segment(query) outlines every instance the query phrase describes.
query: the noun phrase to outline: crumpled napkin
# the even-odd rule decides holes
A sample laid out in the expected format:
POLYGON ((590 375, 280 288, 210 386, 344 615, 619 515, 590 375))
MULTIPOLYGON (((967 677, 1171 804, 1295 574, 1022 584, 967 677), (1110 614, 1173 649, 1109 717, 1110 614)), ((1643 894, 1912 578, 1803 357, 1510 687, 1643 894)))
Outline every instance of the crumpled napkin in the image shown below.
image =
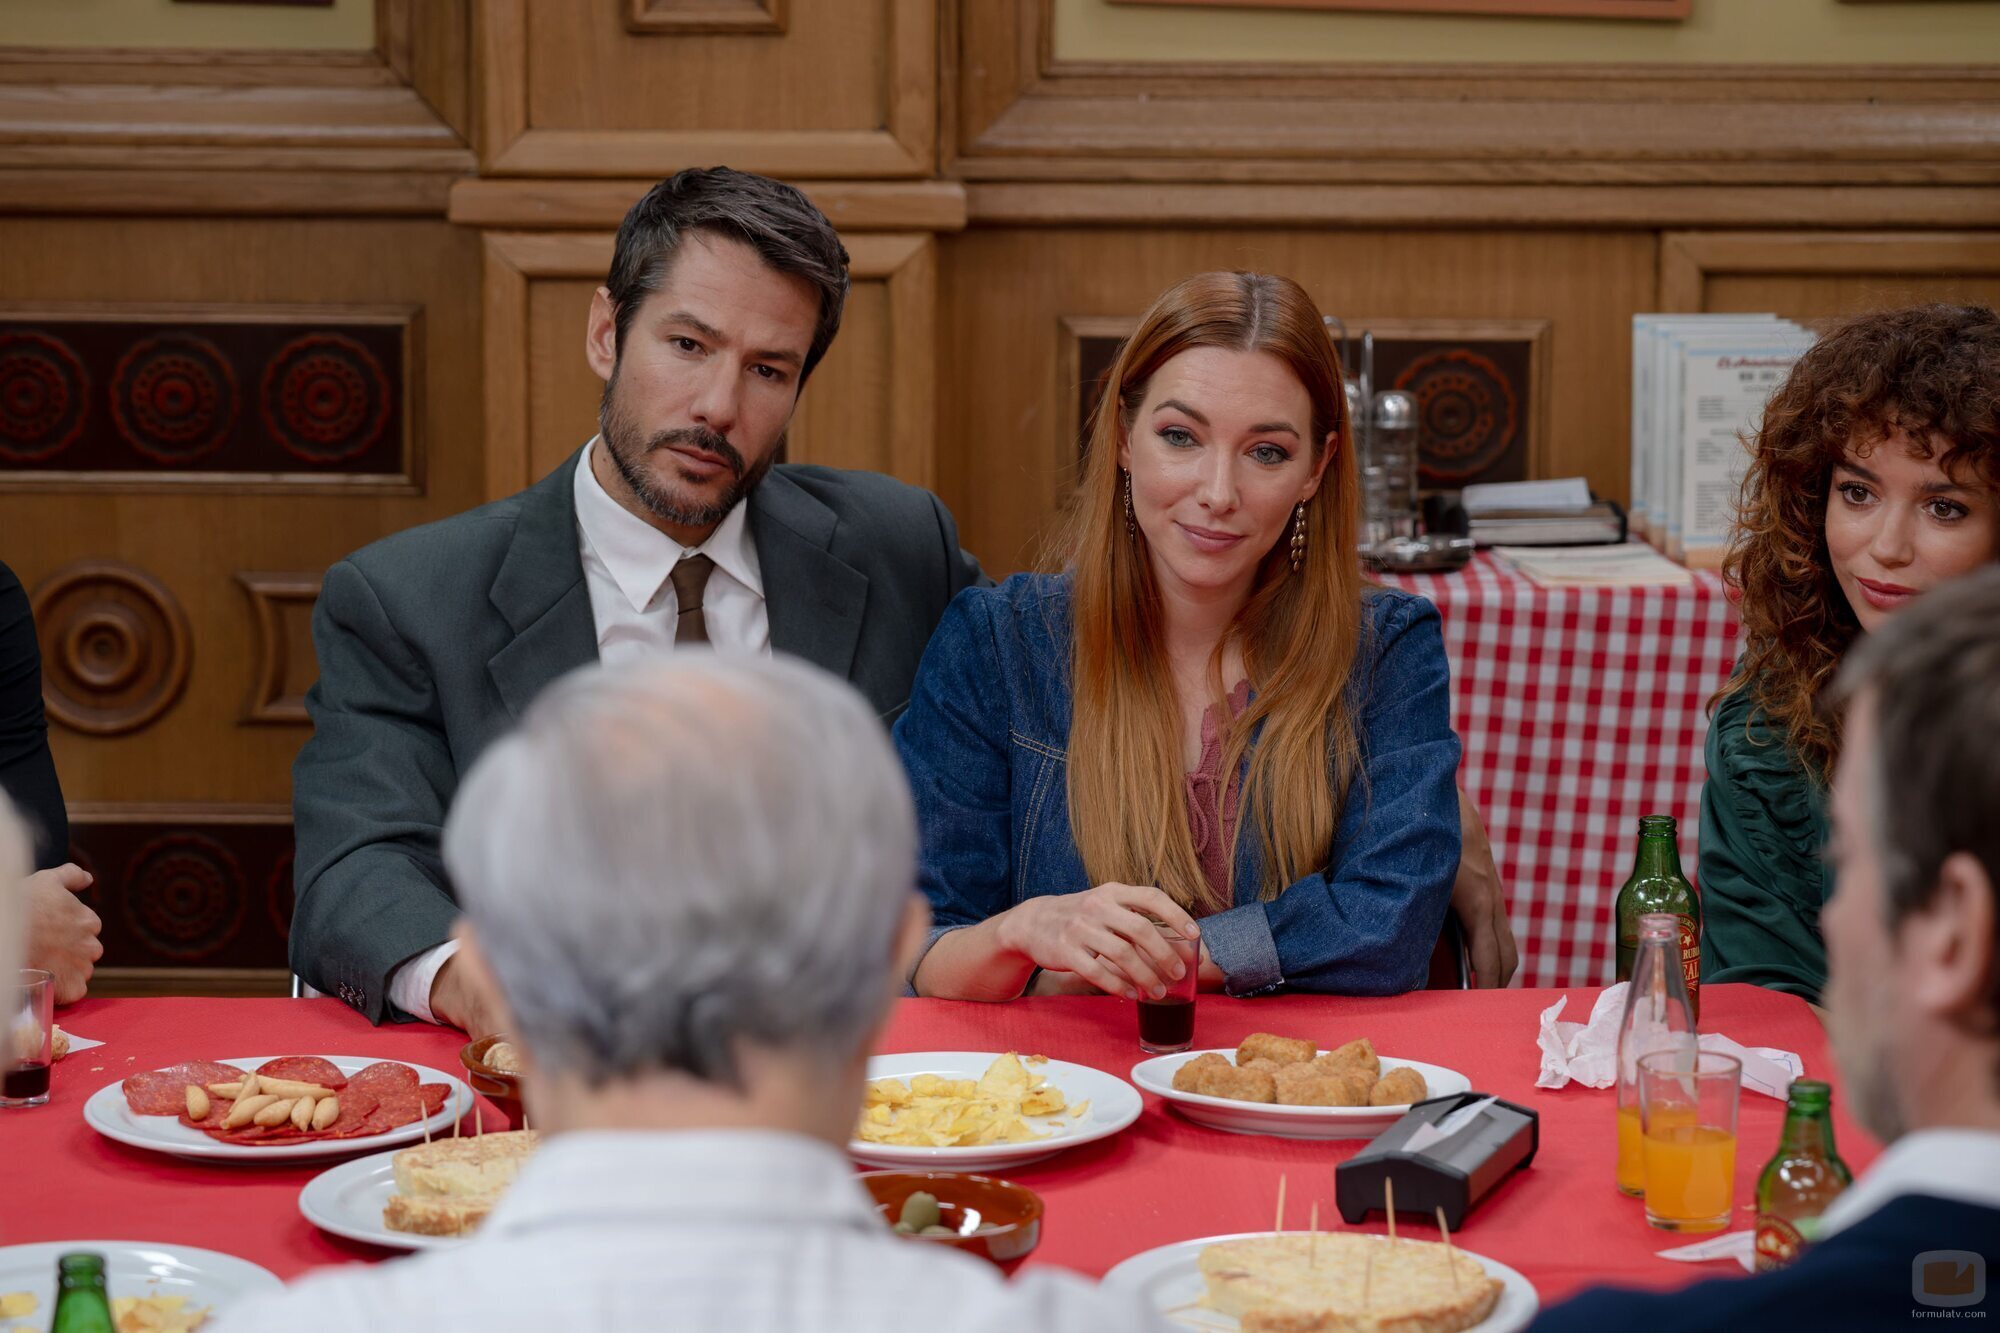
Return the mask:
MULTIPOLYGON (((1617 1046, 1628 983, 1621 982, 1601 992, 1586 1023, 1558 1021, 1568 1001, 1566 994, 1540 1014, 1537 1043, 1542 1055, 1537 1087, 1560 1088, 1573 1081, 1597 1088, 1613 1086, 1617 1076, 1617 1046)), ((1796 1053, 1775 1048, 1746 1047, 1719 1033, 1699 1034, 1700 1049, 1736 1056, 1743 1064, 1742 1086, 1783 1100, 1793 1079, 1803 1076, 1803 1062, 1796 1053)))
POLYGON ((1657 1252, 1658 1257, 1684 1262, 1699 1262, 1721 1260, 1738 1261, 1746 1272, 1754 1271, 1754 1232, 1749 1230, 1721 1234, 1699 1242, 1657 1252))

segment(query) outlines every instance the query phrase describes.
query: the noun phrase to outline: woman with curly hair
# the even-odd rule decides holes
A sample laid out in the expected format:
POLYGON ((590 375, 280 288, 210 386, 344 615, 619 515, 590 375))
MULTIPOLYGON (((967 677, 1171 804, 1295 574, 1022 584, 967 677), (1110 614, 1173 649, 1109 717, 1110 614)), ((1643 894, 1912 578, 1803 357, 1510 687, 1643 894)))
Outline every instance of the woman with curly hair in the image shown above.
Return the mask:
POLYGON ((1839 746, 1838 725, 1818 705, 1849 646, 1919 594, 2000 556, 2000 317, 1983 307, 1934 304, 1849 318, 1815 342, 1768 404, 1752 453, 1724 575, 1741 595, 1744 648, 1735 674, 1712 703, 1699 842, 1699 880, 1704 912, 1703 979, 1755 983, 1818 1001, 1827 970, 1818 917, 1830 883, 1821 855, 1828 839, 1825 791, 1839 746))

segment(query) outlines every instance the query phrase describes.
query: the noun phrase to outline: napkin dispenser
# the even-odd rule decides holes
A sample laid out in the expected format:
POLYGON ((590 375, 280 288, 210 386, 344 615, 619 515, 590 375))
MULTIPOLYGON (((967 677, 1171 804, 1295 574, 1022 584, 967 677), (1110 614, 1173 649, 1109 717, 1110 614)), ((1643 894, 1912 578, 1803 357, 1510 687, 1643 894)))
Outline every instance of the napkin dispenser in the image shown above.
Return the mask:
POLYGON ((1416 1104, 1397 1122, 1336 1168, 1336 1203, 1347 1223, 1358 1224, 1373 1210, 1384 1209, 1392 1181, 1396 1211, 1433 1219, 1441 1206, 1448 1225, 1456 1231, 1474 1206, 1515 1169, 1530 1164, 1538 1148, 1538 1117, 1535 1111, 1473 1091, 1435 1098, 1416 1104), (1436 1130, 1448 1116, 1487 1101, 1469 1120, 1438 1139, 1436 1130))

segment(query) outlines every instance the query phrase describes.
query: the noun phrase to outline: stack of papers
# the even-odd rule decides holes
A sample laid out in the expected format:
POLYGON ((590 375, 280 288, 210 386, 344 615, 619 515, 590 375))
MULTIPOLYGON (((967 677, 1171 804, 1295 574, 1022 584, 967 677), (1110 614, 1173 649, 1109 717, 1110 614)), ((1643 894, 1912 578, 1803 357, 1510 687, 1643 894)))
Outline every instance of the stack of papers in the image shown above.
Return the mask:
POLYGON ((1593 498, 1583 477, 1575 477, 1556 480, 1474 484, 1464 488, 1461 494, 1461 503, 1469 517, 1476 517, 1502 511, 1539 510, 1566 512, 1582 512, 1592 507, 1593 498))
POLYGON ((1631 542, 1625 544, 1583 547, 1493 547, 1493 553, 1541 587, 1686 586, 1694 580, 1689 571, 1644 543, 1631 542))
POLYGON ((1698 567, 1717 567, 1725 550, 1749 456, 1745 441, 1757 433, 1765 404, 1814 338, 1809 329, 1772 315, 1639 315, 1633 316, 1631 521, 1634 529, 1676 559, 1698 567))

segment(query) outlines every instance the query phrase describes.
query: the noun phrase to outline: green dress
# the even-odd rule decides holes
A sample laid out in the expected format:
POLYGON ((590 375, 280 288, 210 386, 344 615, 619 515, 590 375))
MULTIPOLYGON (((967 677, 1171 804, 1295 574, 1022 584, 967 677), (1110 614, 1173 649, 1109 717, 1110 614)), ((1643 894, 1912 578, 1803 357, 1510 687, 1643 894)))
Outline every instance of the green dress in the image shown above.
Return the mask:
POLYGON ((1826 793, 1744 690, 1729 695, 1717 708, 1706 739, 1707 780, 1702 793, 1699 839, 1698 884, 1703 914, 1702 976, 1705 982, 1750 982, 1819 1002, 1826 975, 1826 954, 1818 918, 1831 884, 1821 854, 1828 837, 1826 793))

